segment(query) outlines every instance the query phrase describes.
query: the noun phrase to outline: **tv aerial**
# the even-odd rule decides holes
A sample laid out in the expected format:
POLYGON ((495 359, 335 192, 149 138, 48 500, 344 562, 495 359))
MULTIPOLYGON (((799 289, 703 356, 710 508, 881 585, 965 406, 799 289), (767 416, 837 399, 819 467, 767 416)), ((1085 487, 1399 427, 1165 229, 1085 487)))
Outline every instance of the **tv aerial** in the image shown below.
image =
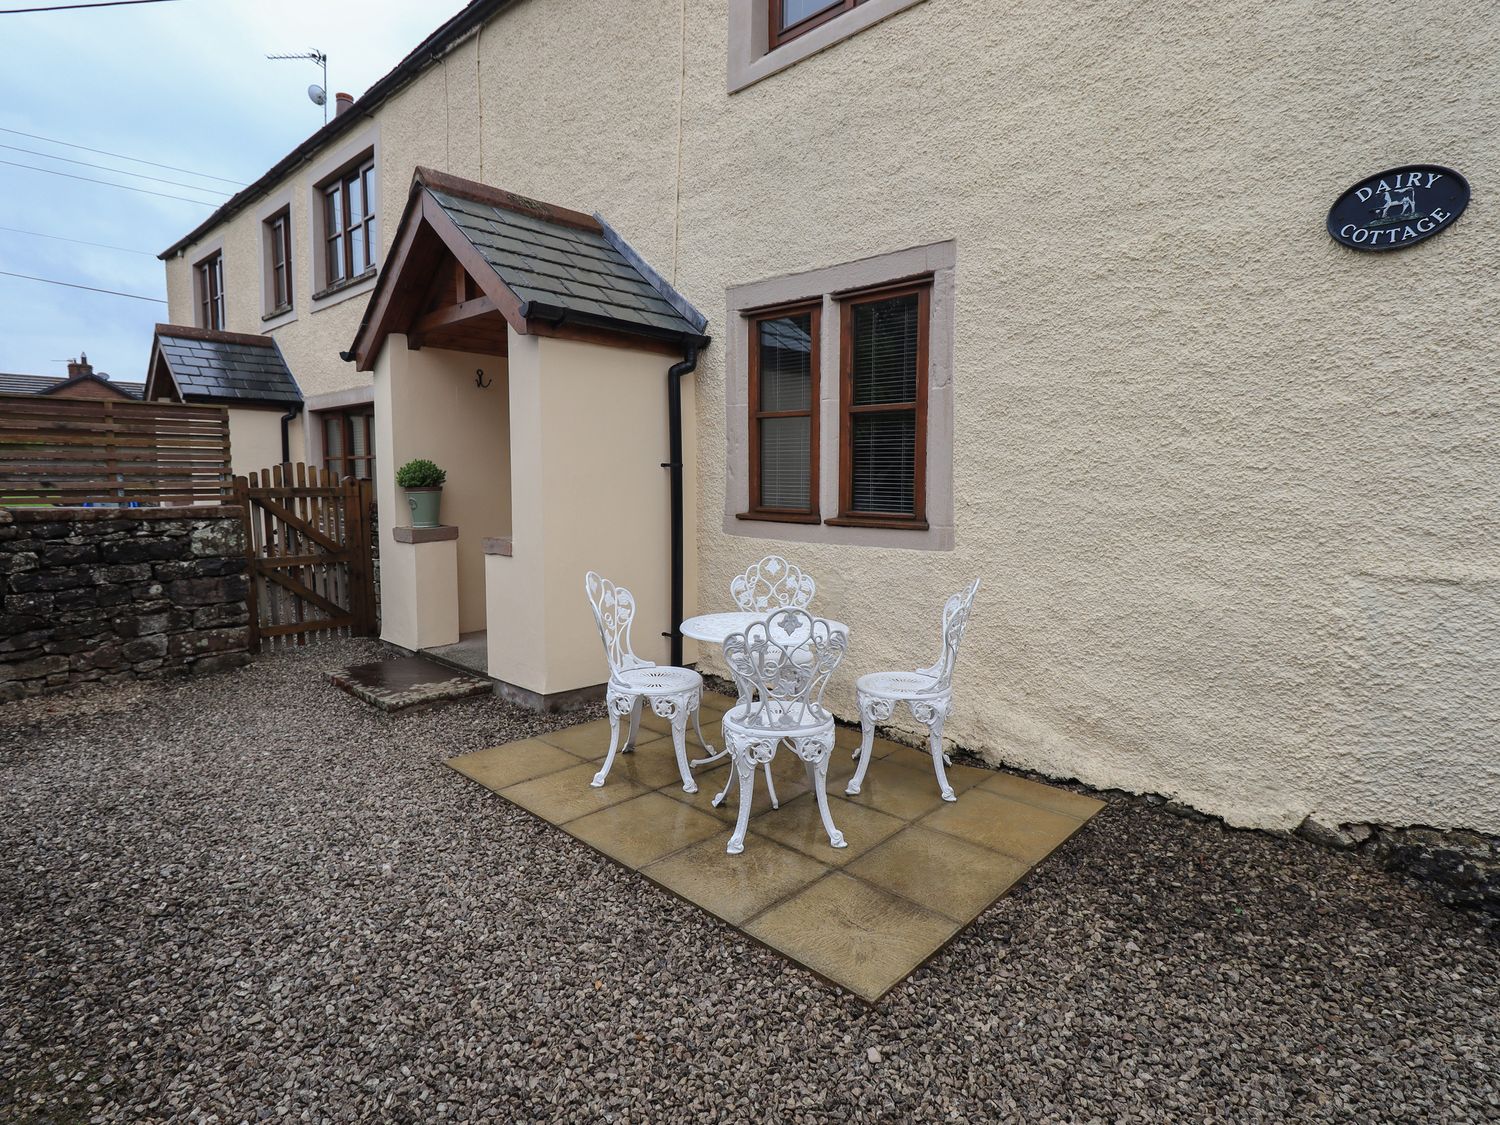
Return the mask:
POLYGON ((327 65, 327 54, 315 48, 306 52, 285 54, 272 54, 265 56, 269 60, 309 60, 322 69, 322 84, 311 84, 306 91, 309 99, 314 105, 322 107, 325 125, 328 119, 327 110, 327 81, 326 77, 327 65))

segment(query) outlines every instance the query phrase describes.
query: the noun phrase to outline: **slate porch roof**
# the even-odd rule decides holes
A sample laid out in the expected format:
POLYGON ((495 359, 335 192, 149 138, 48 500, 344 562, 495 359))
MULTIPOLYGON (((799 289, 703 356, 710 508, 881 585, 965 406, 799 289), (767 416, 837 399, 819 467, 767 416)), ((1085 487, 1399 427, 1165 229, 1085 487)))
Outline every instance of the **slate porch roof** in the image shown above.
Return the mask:
MULTIPOLYGON (((53 391, 70 380, 64 376, 55 376, 0 372, 0 393, 43 394, 53 391)), ((142 399, 145 387, 142 383, 108 379, 107 384, 134 399, 142 399)))
MULTIPOLYGON (((395 255, 386 262, 359 329, 353 351, 364 370, 370 367, 385 332, 407 330, 387 319, 393 289, 403 284, 401 247, 411 245, 410 228, 424 222, 450 243, 455 237, 467 244, 459 256, 472 276, 475 252, 503 285, 506 299, 495 304, 520 331, 564 324, 644 337, 676 345, 707 346, 707 319, 650 266, 600 215, 587 215, 419 166, 415 171, 409 201, 394 241, 395 255)), ((485 278, 475 276, 475 281, 488 292, 485 278)))
POLYGON ((275 341, 270 337, 208 330, 178 325, 157 324, 149 369, 148 390, 151 397, 162 398, 162 376, 166 375, 183 401, 224 405, 301 404, 304 398, 275 341))

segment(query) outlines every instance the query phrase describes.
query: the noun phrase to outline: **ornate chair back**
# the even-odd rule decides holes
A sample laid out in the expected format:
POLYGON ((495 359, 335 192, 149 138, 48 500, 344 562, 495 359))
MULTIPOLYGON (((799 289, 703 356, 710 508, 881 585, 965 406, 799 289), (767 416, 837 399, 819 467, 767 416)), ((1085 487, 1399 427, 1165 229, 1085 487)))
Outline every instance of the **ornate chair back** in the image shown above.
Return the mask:
POLYGON ((832 719, 821 703, 827 682, 846 652, 847 637, 831 628, 826 620, 816 618, 800 608, 779 609, 725 640, 723 651, 742 698, 748 701, 744 724, 766 730, 793 729, 822 723, 832 719))
POLYGON ((949 597, 943 609, 942 640, 942 650, 938 662, 924 671, 937 679, 936 691, 950 691, 960 643, 971 613, 973 601, 980 581, 976 578, 966 589, 949 597))
POLYGON ((585 584, 598 630, 604 645, 612 676, 624 671, 655 666, 650 662, 636 657, 631 647, 630 632, 636 608, 635 599, 630 591, 591 571, 586 574, 585 584))
POLYGON ((730 594, 743 612, 767 612, 779 608, 806 608, 813 598, 816 587, 813 579, 778 555, 768 555, 731 581, 730 594))

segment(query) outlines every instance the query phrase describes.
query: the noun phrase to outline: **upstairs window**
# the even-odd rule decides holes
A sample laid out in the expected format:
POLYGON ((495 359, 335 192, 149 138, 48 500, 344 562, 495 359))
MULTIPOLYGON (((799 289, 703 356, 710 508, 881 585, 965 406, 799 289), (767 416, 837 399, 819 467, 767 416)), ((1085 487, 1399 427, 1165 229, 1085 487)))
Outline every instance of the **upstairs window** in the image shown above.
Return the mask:
POLYGON ((866 0, 770 0, 768 5, 770 20, 769 45, 772 49, 856 7, 866 0))
POLYGON ((750 492, 751 514, 758 518, 799 522, 818 522, 818 470, 819 342, 821 304, 758 313, 751 317, 749 374, 750 492))
POLYGON ((268 287, 269 313, 283 311, 291 308, 293 302, 292 281, 292 248, 289 210, 283 210, 265 222, 266 260, 268 287))
POLYGON ((200 262, 195 268, 196 279, 195 283, 198 312, 198 327, 222 331, 226 325, 222 252, 216 252, 200 262))
POLYGON ((368 409, 361 411, 328 411, 321 414, 324 431, 324 467, 338 478, 351 477, 367 480, 372 478, 374 457, 372 428, 373 414, 368 409))
POLYGON ((920 522, 924 521, 924 487, 930 281, 919 284, 846 297, 842 301, 840 499, 840 520, 883 523, 920 522))
POLYGON ((331 286, 360 275, 375 265, 377 252, 375 206, 374 157, 366 156, 322 186, 325 286, 331 286))

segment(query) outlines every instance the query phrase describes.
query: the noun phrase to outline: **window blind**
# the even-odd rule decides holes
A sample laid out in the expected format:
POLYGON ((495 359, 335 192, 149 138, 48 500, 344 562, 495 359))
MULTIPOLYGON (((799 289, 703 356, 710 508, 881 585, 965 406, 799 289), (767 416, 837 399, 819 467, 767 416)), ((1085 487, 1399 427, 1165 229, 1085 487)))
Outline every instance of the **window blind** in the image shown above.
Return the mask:
POLYGON ((852 309, 849 397, 852 409, 848 420, 850 451, 849 503, 851 511, 910 516, 916 512, 915 486, 918 412, 918 385, 921 350, 920 299, 916 292, 855 304, 852 309))
POLYGON ((760 507, 805 510, 811 508, 811 412, 813 408, 813 354, 812 317, 809 312, 757 321, 759 368, 758 372, 759 500, 760 507))

